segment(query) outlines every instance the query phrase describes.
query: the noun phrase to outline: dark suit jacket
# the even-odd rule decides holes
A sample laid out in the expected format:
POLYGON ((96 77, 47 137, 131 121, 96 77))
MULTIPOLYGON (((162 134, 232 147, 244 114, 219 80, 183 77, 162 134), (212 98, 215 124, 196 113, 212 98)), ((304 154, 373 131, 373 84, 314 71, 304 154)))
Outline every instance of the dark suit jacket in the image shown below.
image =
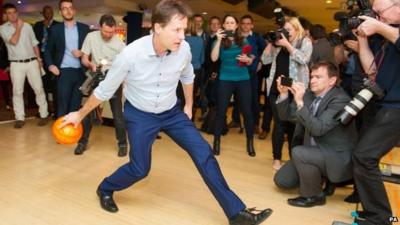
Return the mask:
MULTIPOLYGON (((33 28, 36 38, 39 42, 39 49, 41 49, 43 40, 43 33, 44 25, 43 21, 38 21, 40 22, 35 23, 33 27, 33 28)), ((60 22, 53 20, 52 24, 48 27, 47 28, 48 34, 48 38, 50 35, 51 29, 54 25, 59 24, 60 24, 60 22)))
MULTIPOLYGON (((60 68, 64 56, 65 46, 65 36, 64 23, 60 23, 53 26, 48 41, 46 50, 44 54, 44 60, 47 66, 54 65, 60 68)), ((78 38, 79 44, 78 46, 80 50, 84 40, 86 36, 90 30, 88 25, 77 22, 78 31, 79 39, 78 38)))
POLYGON ((295 103, 290 104, 289 99, 277 104, 278 112, 281 119, 295 122, 296 126, 294 134, 294 140, 303 140, 305 136, 305 132, 312 136, 325 157, 326 168, 328 177, 331 182, 341 182, 350 179, 352 176, 351 153, 357 141, 357 136, 356 129, 353 122, 349 126, 344 126, 334 119, 334 116, 343 109, 350 99, 343 89, 339 87, 333 87, 324 97, 320 103, 315 116, 313 116, 309 108, 315 97, 309 89, 304 96, 304 106, 297 112, 295 103))

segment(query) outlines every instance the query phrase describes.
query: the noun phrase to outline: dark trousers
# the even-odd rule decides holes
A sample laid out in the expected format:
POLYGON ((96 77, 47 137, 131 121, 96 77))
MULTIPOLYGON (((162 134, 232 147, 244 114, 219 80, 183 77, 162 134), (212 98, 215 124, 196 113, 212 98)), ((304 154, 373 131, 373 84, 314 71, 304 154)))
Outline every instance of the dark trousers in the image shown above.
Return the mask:
POLYGON ((325 164, 325 159, 320 149, 316 147, 308 146, 297 146, 293 148, 292 155, 292 159, 285 163, 277 172, 274 177, 274 182, 279 188, 288 189, 300 187, 300 195, 303 197, 311 197, 320 195, 322 192, 322 177, 326 177, 327 175, 325 164))
POLYGON ((282 156, 282 150, 284 142, 284 136, 286 132, 288 139, 289 151, 289 155, 291 155, 292 143, 293 135, 295 126, 293 123, 286 121, 281 120, 279 117, 276 102, 278 96, 273 94, 270 94, 269 99, 269 103, 271 106, 274 124, 274 125, 272 133, 272 138, 273 156, 274 160, 281 160, 282 156))
MULTIPOLYGON (((254 127, 258 127, 259 125, 260 110, 259 99, 259 90, 258 92, 259 84, 258 86, 259 79, 257 74, 250 74, 251 90, 251 104, 252 114, 254 125, 254 127)), ((232 120, 240 124, 241 123, 240 119, 239 100, 237 95, 235 93, 234 98, 234 103, 232 113, 232 120)))
POLYGON ((253 137, 253 122, 251 106, 251 84, 250 80, 240 81, 230 81, 220 80, 218 84, 218 96, 217 115, 216 126, 214 136, 218 139, 221 135, 223 126, 226 119, 226 114, 228 105, 233 94, 237 95, 240 110, 243 114, 247 138, 252 139, 253 137))
POLYGON ((362 225, 390 225, 389 218, 392 214, 391 208, 388 199, 379 168, 379 162, 383 156, 387 154, 396 144, 400 137, 400 109, 381 108, 376 114, 372 123, 362 136, 357 145, 353 153, 354 177, 355 182, 363 208, 366 213, 367 220, 358 224, 362 225))
POLYGON ((130 161, 126 164, 122 166, 110 176, 104 179, 99 188, 106 193, 111 193, 115 191, 119 191, 127 188, 148 175, 151 164, 151 154, 152 144, 161 129, 189 154, 195 164, 203 179, 223 209, 228 218, 230 218, 246 207, 243 203, 229 188, 222 174, 218 164, 207 141, 202 137, 194 125, 182 111, 178 105, 169 110, 159 114, 148 113, 138 110, 126 100, 124 113, 131 150, 130 151, 130 161))
POLYGON ((1 79, 0 84, 2 91, 3 96, 5 103, 6 106, 11 106, 12 102, 11 101, 10 90, 10 86, 11 82, 8 80, 2 80, 1 79))
POLYGON ((79 88, 83 83, 85 79, 85 75, 82 69, 68 68, 62 68, 60 72, 61 72, 58 78, 57 83, 57 89, 58 105, 57 109, 58 117, 64 116, 70 112, 76 111, 80 108, 82 99, 82 94, 79 88))
POLYGON ((193 96, 194 100, 193 111, 193 116, 192 120, 196 119, 195 118, 195 112, 196 112, 195 108, 200 108, 201 112, 201 117, 207 110, 207 99, 204 93, 205 77, 203 68, 194 69, 195 77, 193 89, 193 96))
POLYGON ((57 112, 57 107, 58 109, 57 102, 57 77, 51 73, 47 71, 46 74, 47 75, 42 76, 42 80, 44 89, 46 96, 46 101, 49 103, 49 95, 50 93, 52 96, 52 104, 53 108, 51 110, 50 105, 51 104, 48 104, 49 109, 49 113, 50 112, 54 113, 54 115, 58 115, 57 112))
MULTIPOLYGON (((113 97, 109 101, 111 110, 113 115, 116 137, 118 141, 118 147, 127 147, 127 141, 125 123, 123 116, 122 107, 122 84, 117 90, 113 97)), ((82 123, 83 125, 83 134, 79 142, 80 144, 87 145, 91 130, 93 126, 93 122, 96 116, 94 109, 90 114, 85 117, 82 123)))
POLYGON ((267 131, 265 132, 269 133, 271 129, 272 113, 272 109, 271 105, 269 101, 269 98, 266 93, 263 94, 265 94, 263 110, 262 122, 261 127, 262 131, 267 131))

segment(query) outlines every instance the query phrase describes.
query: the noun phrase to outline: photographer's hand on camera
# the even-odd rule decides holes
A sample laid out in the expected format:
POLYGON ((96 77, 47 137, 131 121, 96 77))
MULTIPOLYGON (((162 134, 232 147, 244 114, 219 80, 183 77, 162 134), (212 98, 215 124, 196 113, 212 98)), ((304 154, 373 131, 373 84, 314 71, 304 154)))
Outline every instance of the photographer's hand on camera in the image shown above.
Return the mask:
POLYGON ((275 43, 276 46, 280 46, 286 48, 289 52, 289 53, 293 52, 294 49, 290 42, 288 40, 283 34, 280 39, 278 39, 275 43))
POLYGON ((346 46, 353 51, 357 53, 359 52, 359 45, 358 41, 351 40, 347 40, 344 42, 345 46, 346 46))
POLYGON ((358 35, 363 36, 370 36, 376 33, 378 33, 378 30, 380 26, 384 25, 383 23, 374 18, 367 16, 360 16, 357 18, 364 20, 357 29, 358 33, 358 35))
POLYGON ((280 93, 279 98, 281 100, 287 99, 289 95, 289 88, 287 87, 282 85, 281 82, 281 77, 280 75, 276 81, 277 83, 277 89, 279 92, 280 93))
POLYGON ((224 30, 223 29, 219 29, 216 34, 217 38, 217 41, 220 41, 227 36, 224 34, 224 30))

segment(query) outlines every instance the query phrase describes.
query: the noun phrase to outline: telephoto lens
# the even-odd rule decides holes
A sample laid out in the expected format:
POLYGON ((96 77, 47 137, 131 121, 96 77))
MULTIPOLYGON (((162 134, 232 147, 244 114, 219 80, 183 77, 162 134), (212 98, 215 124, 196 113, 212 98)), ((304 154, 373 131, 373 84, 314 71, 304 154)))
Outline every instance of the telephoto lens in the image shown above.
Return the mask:
POLYGON ((345 125, 349 124, 354 117, 361 111, 374 95, 378 98, 383 98, 385 94, 384 90, 383 89, 379 87, 379 85, 366 78, 364 80, 364 85, 363 83, 364 88, 345 106, 343 110, 338 113, 334 118, 335 119, 345 125))

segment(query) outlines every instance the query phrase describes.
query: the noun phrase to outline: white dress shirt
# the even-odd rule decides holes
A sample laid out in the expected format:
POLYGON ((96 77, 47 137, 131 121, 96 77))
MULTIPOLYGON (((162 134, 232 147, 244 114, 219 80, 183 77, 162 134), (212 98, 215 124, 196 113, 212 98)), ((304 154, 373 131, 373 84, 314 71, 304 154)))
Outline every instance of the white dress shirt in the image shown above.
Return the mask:
POLYGON ((124 94, 126 98, 133 106, 142 111, 152 113, 161 113, 170 109, 177 103, 176 90, 179 80, 184 84, 192 84, 194 80, 193 68, 191 64, 191 57, 190 48, 187 42, 182 41, 180 48, 177 51, 168 53, 163 56, 158 56, 155 51, 153 45, 153 35, 148 35, 137 40, 128 45, 116 58, 106 77, 94 91, 94 95, 99 99, 103 101, 110 99, 123 81, 125 81, 125 87, 124 94))

